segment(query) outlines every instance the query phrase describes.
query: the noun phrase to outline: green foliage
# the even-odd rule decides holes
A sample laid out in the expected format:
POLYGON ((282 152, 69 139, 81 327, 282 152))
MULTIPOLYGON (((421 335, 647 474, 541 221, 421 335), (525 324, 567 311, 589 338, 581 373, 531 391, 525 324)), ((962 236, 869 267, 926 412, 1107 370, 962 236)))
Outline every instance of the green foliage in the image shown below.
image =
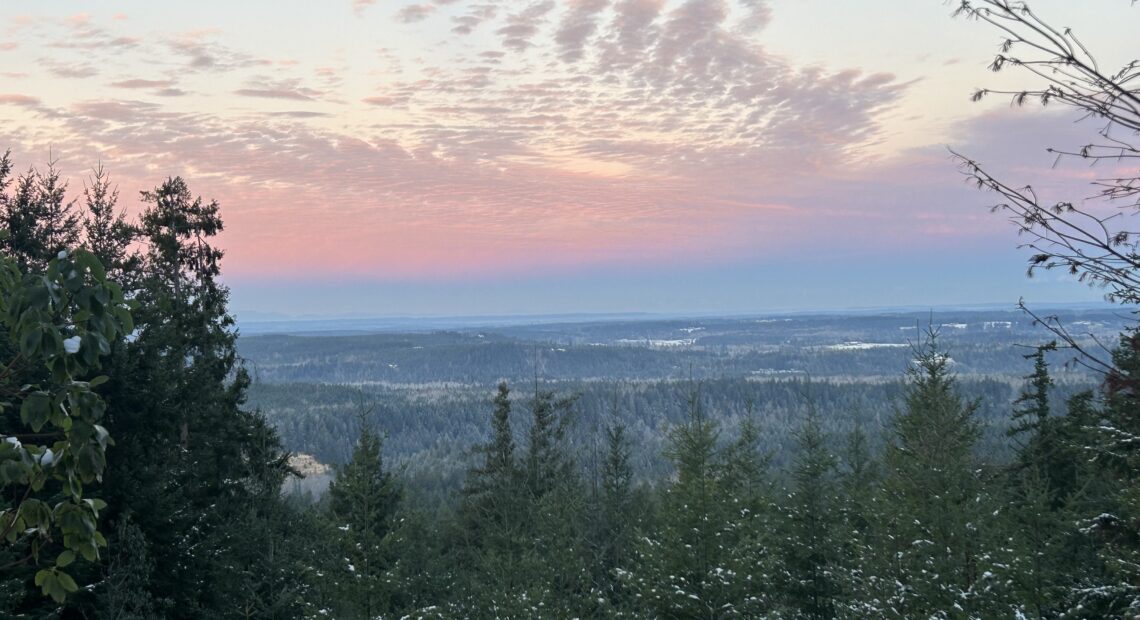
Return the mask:
POLYGON ((85 486, 102 479, 111 434, 102 424, 106 404, 92 389, 106 382, 107 376, 84 379, 98 369, 112 345, 132 329, 128 306, 118 285, 107 281, 100 262, 86 250, 60 251, 42 274, 23 274, 11 257, 0 258, 0 320, 14 351, 0 375, 0 413, 4 418, 5 435, 0 443, 0 485, 8 498, 0 511, 0 535, 5 545, 26 555, 16 563, 40 568, 34 575, 34 584, 58 603, 79 588, 67 568, 79 558, 94 563, 107 541, 98 528, 98 516, 107 503, 85 495, 85 486), (13 379, 24 374, 23 368, 38 376, 36 381, 17 385, 13 379))
POLYGON ((49 161, 46 173, 31 169, 15 180, 15 192, 8 196, 6 191, 10 184, 11 163, 10 152, 5 152, 0 162, 0 220, 7 235, 0 244, 7 255, 14 260, 22 273, 43 273, 47 268, 49 261, 61 252, 76 247, 80 239, 79 215, 73 211, 74 203, 66 200, 67 182, 62 179, 54 161, 49 161))
POLYGON ((841 595, 840 577, 843 573, 843 556, 844 544, 840 527, 841 506, 836 477, 838 460, 832 452, 822 431, 814 407, 809 407, 804 424, 798 435, 799 448, 791 474, 791 491, 785 503, 787 533, 782 542, 783 570, 787 576, 784 586, 788 605, 798 617, 821 620, 835 617, 841 595))
POLYGON ((391 612, 398 596, 390 572, 394 563, 391 541, 394 517, 400 501, 401 491, 391 472, 385 469, 382 456, 382 440, 367 424, 363 413, 360 418, 360 431, 351 460, 337 471, 336 477, 328 489, 330 518, 339 532, 338 555, 343 557, 343 564, 335 569, 339 604, 335 606, 339 617, 368 619, 391 612))
POLYGON ((769 515, 760 478, 765 460, 756 449, 754 432, 745 433, 726 450, 719 446, 717 425, 705 415, 697 390, 689 397, 690 411, 689 420, 670 429, 668 456, 676 467, 676 480, 664 490, 660 528, 643 538, 638 550, 639 557, 630 569, 621 571, 624 584, 634 593, 641 606, 662 617, 702 618, 759 617, 774 606, 770 542, 763 526, 769 515))

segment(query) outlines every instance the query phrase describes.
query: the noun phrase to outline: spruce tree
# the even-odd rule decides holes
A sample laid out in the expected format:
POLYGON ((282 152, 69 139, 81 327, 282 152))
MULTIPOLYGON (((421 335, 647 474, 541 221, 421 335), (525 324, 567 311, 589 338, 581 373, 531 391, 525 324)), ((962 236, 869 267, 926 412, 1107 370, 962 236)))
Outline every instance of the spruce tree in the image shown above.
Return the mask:
POLYGON ((839 489, 842 500, 841 534, 837 543, 844 562, 839 575, 839 587, 844 596, 837 611, 837 617, 856 619, 882 615, 881 601, 888 599, 893 591, 893 557, 884 562, 880 551, 885 541, 892 536, 886 529, 885 512, 891 510, 891 506, 883 505, 881 488, 882 474, 880 463, 871 449, 869 439, 862 425, 857 422, 844 443, 838 474, 839 489))
POLYGON ((887 605, 904 617, 955 615, 959 609, 976 614, 990 602, 983 594, 991 577, 982 543, 988 504, 983 492, 973 449, 982 431, 976 416, 978 401, 966 402, 958 393, 950 367, 950 357, 938 347, 933 328, 915 348, 916 359, 908 370, 908 384, 901 410, 892 419, 886 449, 885 498, 892 510, 889 523, 892 543, 883 547, 894 566, 893 582, 898 585, 887 605))
POLYGON ((74 210, 74 202, 66 200, 67 182, 62 179, 54 161, 49 161, 46 173, 41 173, 33 168, 14 180, 15 190, 9 195, 6 189, 14 183, 10 176, 12 167, 10 155, 7 151, 0 161, 0 193, 4 196, 0 203, 0 223, 7 233, 0 243, 7 255, 15 260, 19 269, 25 273, 44 273, 49 261, 63 251, 77 246, 80 238, 80 217, 74 210))
POLYGON ((463 580, 458 584, 464 605, 486 612, 512 602, 526 583, 526 577, 518 566, 522 553, 529 543, 525 526, 526 492, 525 477, 517 459, 511 421, 512 404, 509 386, 503 381, 497 389, 490 421, 492 433, 490 440, 474 448, 480 463, 469 469, 461 493, 456 538, 454 562, 463 580))
POLYGON ((843 566, 840 515, 836 477, 837 459, 828 447, 814 407, 809 407, 805 422, 797 434, 797 450, 791 474, 791 491, 785 511, 786 534, 782 544, 783 570, 787 577, 784 586, 787 604, 797 617, 814 620, 835 618, 840 597, 840 578, 843 566))
POLYGON ((213 246, 213 238, 222 228, 218 205, 193 197, 184 181, 174 177, 141 197, 146 205, 138 232, 147 249, 138 267, 133 296, 141 302, 133 340, 112 350, 113 369, 130 381, 113 379, 103 387, 108 403, 108 426, 121 438, 108 465, 104 489, 115 505, 129 512, 146 539, 155 568, 147 587, 160 615, 173 618, 210 616, 246 606, 244 570, 262 551, 246 544, 258 523, 280 503, 279 488, 288 466, 278 438, 260 415, 242 408, 250 379, 237 358, 233 321, 226 309, 228 290, 218 281, 222 251, 213 246))
POLYGON ((125 283, 128 288, 134 288, 130 281, 137 276, 140 259, 131 247, 138 231, 126 218, 125 211, 118 209, 118 190, 111 185, 109 174, 100 166, 94 170, 89 184, 84 186, 84 207, 85 213, 83 221, 84 244, 104 265, 110 275, 125 283))
POLYGON ((630 462, 630 443, 626 435, 625 426, 620 423, 615 423, 606 427, 606 451, 602 469, 601 486, 601 510, 603 550, 601 556, 602 572, 608 577, 614 569, 623 565, 627 561, 631 539, 631 516, 629 512, 633 502, 632 487, 632 468, 630 462))
POLYGON ((690 395, 688 419, 670 429, 666 457, 675 465, 676 477, 664 491, 660 528, 640 540, 637 563, 621 576, 641 605, 662 618, 702 618, 759 617, 772 608, 771 594, 775 580, 767 560, 770 555, 765 543, 761 485, 752 485, 765 460, 756 449, 754 434, 745 433, 726 450, 719 447, 719 428, 704 412, 697 390, 690 395))
POLYGON ((370 427, 363 412, 358 419, 360 431, 350 461, 338 469, 336 478, 328 488, 330 514, 334 524, 342 534, 340 549, 344 561, 339 578, 339 617, 368 619, 389 613, 393 610, 396 594, 391 587, 392 580, 388 574, 395 560, 390 544, 390 536, 402 492, 391 472, 385 469, 382 456, 382 440, 370 427))

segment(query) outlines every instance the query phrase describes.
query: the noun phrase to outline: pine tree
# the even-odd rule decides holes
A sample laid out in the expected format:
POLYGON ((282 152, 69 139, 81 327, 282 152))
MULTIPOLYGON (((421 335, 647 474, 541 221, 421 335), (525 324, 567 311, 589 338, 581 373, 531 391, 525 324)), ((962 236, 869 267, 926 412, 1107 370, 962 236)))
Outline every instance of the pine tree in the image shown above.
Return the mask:
POLYGON ((797 617, 815 620, 834 619, 841 594, 839 580, 842 570, 840 512, 835 479, 837 460, 828 447, 814 407, 809 407, 806 421, 797 434, 798 449, 791 474, 792 487, 785 519, 788 531, 783 542, 783 569, 787 576, 785 588, 787 603, 797 617))
MULTIPOLYGON (((1046 358, 1047 352, 1056 350, 1056 341, 1037 347, 1033 353, 1023 356, 1034 361, 1033 373, 1026 377, 1028 384, 1027 389, 1015 400, 1010 427, 1007 431, 1008 436, 1016 439, 1026 435, 1037 437, 1050 414, 1049 390, 1053 385, 1046 358)), ((1025 445, 1023 441, 1021 453, 1026 456, 1025 445)))
POLYGON ((956 614, 959 609, 975 612, 989 602, 981 595, 991 574, 987 569, 981 544, 986 506, 973 450, 981 432, 975 413, 979 402, 963 402, 950 371, 950 358, 937 346, 936 333, 931 328, 916 349, 917 358, 908 372, 909 381, 902 409, 892 418, 886 450, 885 490, 887 503, 892 507, 890 522, 891 543, 883 549, 893 561, 897 590, 887 604, 904 617, 956 614))
POLYGON ((497 393, 494 399, 491 419, 492 433, 491 440, 476 447, 475 451, 481 459, 481 463, 469 470, 462 491, 461 512, 465 537, 476 546, 491 545, 513 539, 518 535, 522 476, 515 458, 515 444, 510 420, 511 404, 509 386, 504 382, 499 384, 497 393))
POLYGON ((83 221, 84 244, 104 265, 108 273, 129 288, 135 287, 129 281, 137 276, 140 259, 130 247, 139 231, 127 221, 125 211, 117 210, 118 192, 111 184, 109 174, 100 166, 94 170, 89 185, 85 185, 84 192, 85 217, 83 221))
POLYGON ((402 493, 391 472, 386 470, 383 464, 381 439, 370 427, 363 412, 358 419, 360 429, 356 445, 349 462, 339 469, 328 490, 330 514, 336 527, 343 532, 341 550, 345 563, 340 574, 341 617, 369 619, 392 611, 395 596, 388 573, 394 562, 390 545, 390 535, 394 525, 394 518, 402 493))
POLYGON ((626 435, 625 426, 620 423, 615 423, 606 427, 606 451, 602 469, 601 486, 601 508, 603 548, 602 555, 602 572, 608 576, 614 569, 623 565, 627 559, 631 542, 631 520, 629 510, 633 502, 632 487, 632 468, 630 462, 630 444, 626 435))
POLYGON ((50 258, 65 250, 76 247, 79 243, 81 231, 81 218, 74 210, 75 201, 68 201, 66 196, 68 183, 62 178, 54 160, 48 162, 47 171, 37 175, 41 218, 38 223, 39 235, 42 239, 46 257, 50 258))
POLYGON ((129 510, 146 539, 155 568, 147 588, 159 605, 158 614, 171 618, 208 616, 243 607, 247 598, 243 573, 262 551, 246 543, 260 532, 249 532, 280 504, 279 488, 288 467, 278 437, 259 414, 242 408, 250 378, 238 361, 233 320, 225 309, 229 291, 219 282, 221 251, 212 246, 212 237, 223 229, 216 205, 192 196, 184 181, 175 177, 142 197, 148 207, 141 216, 140 237, 148 248, 140 263, 133 296, 141 302, 133 340, 111 351, 114 371, 131 381, 110 380, 103 388, 108 402, 108 425, 119 438, 104 487, 114 506, 129 510))
POLYGON ((837 617, 856 619, 884 615, 879 602, 889 598, 894 591, 892 561, 882 562, 881 548, 891 535, 885 531, 885 512, 891 508, 882 503, 881 483, 882 475, 880 464, 871 449, 867 434, 858 421, 846 438, 839 470, 839 487, 842 499, 841 537, 836 543, 845 562, 839 575, 840 589, 846 596, 837 610, 837 617))
POLYGON ((526 496, 524 475, 517 461, 511 421, 512 404, 509 387, 502 381, 494 398, 491 419, 492 436, 489 441, 474 448, 481 462, 469 470, 461 492, 456 549, 454 562, 464 580, 459 586, 466 606, 485 611, 510 602, 512 596, 517 597, 526 579, 517 565, 528 542, 528 533, 525 527, 526 496))
POLYGON ((524 456, 526 483, 532 498, 538 501, 561 485, 567 484, 575 475, 571 461, 564 449, 564 441, 570 413, 576 398, 556 399, 553 392, 540 390, 536 383, 534 396, 531 402, 532 419, 524 456))
POLYGON ((1105 378, 1099 405, 1090 394, 1070 404, 1067 440, 1079 451, 1090 470, 1077 473, 1088 477, 1089 483, 1083 484, 1081 508, 1085 514, 1078 521, 1080 533, 1089 536, 1096 545, 1100 562, 1086 568, 1087 579, 1073 587, 1067 614, 1078 618, 1130 616, 1140 607, 1140 463, 1140 376, 1140 329, 1133 328, 1122 334, 1112 356, 1112 368, 1105 378))
POLYGON ((761 512, 763 492, 756 476, 762 470, 764 459, 756 449, 754 432, 745 433, 725 451, 719 447, 719 428, 703 411, 698 391, 690 395, 688 420, 671 428, 666 455, 676 468, 676 478, 664 491, 660 528, 640 541, 637 563, 621 576, 642 606, 648 606, 657 616, 675 618, 702 618, 759 617, 771 609, 770 594, 774 580, 767 558, 765 523, 761 512))
POLYGON ((15 180, 15 192, 9 196, 6 191, 12 182, 10 154, 6 152, 0 160, 0 192, 5 196, 0 202, 0 222, 8 235, 0 241, 6 254, 15 260, 23 273, 41 273, 46 270, 48 262, 62 251, 77 246, 80 236, 80 219, 78 214, 73 212, 74 203, 66 200, 67 183, 62 179, 54 161, 49 161, 46 174, 32 168, 15 180))

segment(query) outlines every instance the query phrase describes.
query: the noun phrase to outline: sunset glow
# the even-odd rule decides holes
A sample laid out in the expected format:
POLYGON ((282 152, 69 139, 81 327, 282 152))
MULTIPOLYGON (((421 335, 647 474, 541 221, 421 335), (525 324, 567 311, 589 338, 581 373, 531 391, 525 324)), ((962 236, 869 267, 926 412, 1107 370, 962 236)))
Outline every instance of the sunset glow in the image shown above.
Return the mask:
MULTIPOLYGON (((573 311, 695 311, 711 304, 734 311, 826 304, 826 294, 790 290, 798 279, 828 277, 867 292, 855 304, 938 304, 950 299, 1010 303, 1033 293, 1055 300, 1096 299, 1096 291, 1025 282, 1015 232, 987 210, 989 197, 964 185, 947 148, 967 145, 971 156, 1013 170, 1028 182, 1048 173, 1055 188, 1081 198, 1097 174, 1080 167, 1050 172, 1049 144, 1082 144, 1097 128, 1036 108, 1011 109, 1007 101, 968 102, 975 86, 1017 87, 1017 74, 987 72, 998 37, 978 24, 950 18, 951 7, 939 1, 879 0, 856 3, 778 0, 396 1, 155 3, 6 0, 0 10, 0 151, 10 148, 20 170, 54 159, 77 191, 93 165, 109 170, 129 211, 137 208, 136 192, 180 174, 195 192, 222 204, 226 272, 237 308, 300 313, 549 312, 555 304, 517 301, 563 288, 573 311), (476 283, 505 287, 502 304, 462 308, 476 283), (288 290, 303 284, 339 288, 331 308, 288 290), (737 282, 705 286, 714 273, 750 274, 737 282), (925 276, 945 281, 944 296, 916 285, 925 276), (964 277, 963 264, 993 265, 975 277, 964 277), (375 301, 399 290, 408 303, 375 301), (587 302, 588 280, 606 284, 587 302)), ((1135 21, 1127 2, 1097 1, 1098 41, 1109 65, 1135 39, 1135 21)), ((1078 31, 1086 17, 1069 2, 1034 2, 1036 11, 1078 31)))

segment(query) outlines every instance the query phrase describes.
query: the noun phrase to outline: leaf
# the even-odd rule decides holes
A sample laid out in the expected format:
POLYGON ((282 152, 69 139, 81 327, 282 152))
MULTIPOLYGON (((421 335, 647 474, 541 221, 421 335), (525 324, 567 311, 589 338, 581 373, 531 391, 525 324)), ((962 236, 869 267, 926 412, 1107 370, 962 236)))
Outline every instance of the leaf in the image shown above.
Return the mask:
POLYGON ((66 573, 62 572, 58 572, 58 579, 64 590, 69 593, 75 592, 78 590, 78 586, 72 577, 66 573))
POLYGON ((58 557, 55 564, 59 567, 65 567, 73 563, 76 558, 74 551, 70 550, 64 550, 58 557))
POLYGON ((51 401, 48 395, 43 392, 34 392, 27 397, 23 402, 21 406, 21 421, 25 424, 31 427, 33 431, 39 432, 50 417, 51 411, 51 401))
POLYGON ((78 265, 89 270, 96 279, 102 281, 106 279, 106 273, 104 267, 100 262, 91 252, 84 250, 76 250, 75 254, 75 258, 78 265))

